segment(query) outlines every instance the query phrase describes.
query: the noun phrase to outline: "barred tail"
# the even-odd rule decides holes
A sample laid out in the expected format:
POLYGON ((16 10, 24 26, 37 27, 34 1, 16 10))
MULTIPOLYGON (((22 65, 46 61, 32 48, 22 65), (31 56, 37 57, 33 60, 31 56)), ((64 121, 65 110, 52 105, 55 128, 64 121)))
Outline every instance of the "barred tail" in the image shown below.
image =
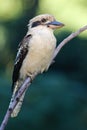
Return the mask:
MULTIPOLYGON (((11 117, 16 117, 18 114, 21 108, 22 104, 25 94, 25 91, 22 96, 20 98, 16 106, 11 114, 11 117)), ((18 80, 14 86, 13 94, 11 100, 10 104, 13 102, 16 94, 23 82, 23 81, 20 80, 19 82, 18 80)))
POLYGON ((20 98, 18 103, 11 114, 11 117, 16 117, 18 114, 21 108, 25 94, 25 91, 22 96, 20 98))

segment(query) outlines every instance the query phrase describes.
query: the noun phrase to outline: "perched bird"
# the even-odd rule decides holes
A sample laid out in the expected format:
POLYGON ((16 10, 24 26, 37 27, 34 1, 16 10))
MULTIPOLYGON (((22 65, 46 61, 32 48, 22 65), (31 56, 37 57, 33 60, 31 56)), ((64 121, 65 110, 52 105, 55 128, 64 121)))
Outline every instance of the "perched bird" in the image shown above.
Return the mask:
MULTIPOLYGON (((32 79, 31 80, 35 77, 34 76, 47 70, 48 70, 49 67, 52 61, 53 56, 56 46, 56 39, 53 33, 54 30, 58 28, 60 28, 64 26, 64 24, 59 22, 55 20, 54 16, 53 16, 49 14, 43 14, 35 17, 30 20, 28 26, 28 31, 26 35, 20 44, 19 43, 17 55, 15 61, 12 80, 13 81, 12 85, 13 95, 11 101, 13 101, 15 96, 17 93, 19 89, 23 83, 26 77, 28 76, 32 79)), ((23 100, 25 93, 26 92, 24 92, 19 101, 17 105, 13 111, 11 115, 11 117, 16 117, 18 113, 20 110, 23 100)))

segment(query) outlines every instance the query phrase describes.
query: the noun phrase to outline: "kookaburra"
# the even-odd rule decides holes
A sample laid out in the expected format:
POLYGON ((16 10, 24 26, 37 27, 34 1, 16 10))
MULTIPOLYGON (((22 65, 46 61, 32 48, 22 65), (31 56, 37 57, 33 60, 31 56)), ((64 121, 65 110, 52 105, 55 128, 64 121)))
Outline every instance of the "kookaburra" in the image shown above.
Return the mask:
MULTIPOLYGON (((19 43, 17 55, 15 61, 12 80, 13 81, 12 86, 13 93, 12 100, 13 101, 15 96, 17 93, 19 89, 23 83, 26 77, 29 76, 32 80, 34 77, 34 76, 47 70, 48 70, 49 67, 52 61, 54 52, 56 47, 56 39, 53 33, 54 30, 58 28, 60 28, 64 26, 64 24, 57 21, 56 20, 53 15, 47 14, 44 14, 37 16, 33 18, 29 21, 28 27, 28 31, 26 35, 20 44, 19 43)), ((11 115, 11 117, 16 117, 21 107, 25 93, 26 92, 24 92, 19 101, 17 105, 13 111, 11 115)))

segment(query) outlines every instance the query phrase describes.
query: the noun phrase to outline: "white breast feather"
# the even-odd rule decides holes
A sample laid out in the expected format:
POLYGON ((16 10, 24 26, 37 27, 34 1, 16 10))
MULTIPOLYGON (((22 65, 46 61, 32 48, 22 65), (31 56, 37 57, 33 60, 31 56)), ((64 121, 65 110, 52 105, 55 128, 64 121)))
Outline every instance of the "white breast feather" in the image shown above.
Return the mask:
POLYGON ((29 50, 25 59, 24 58, 23 64, 20 71, 20 75, 23 79, 24 76, 24 79, 26 75, 32 76, 30 75, 37 73, 41 73, 49 68, 50 62, 51 64, 53 54, 56 46, 56 40, 54 36, 52 31, 48 30, 44 30, 46 29, 42 30, 41 32, 41 30, 35 33, 35 30, 34 33, 30 41, 29 46, 29 50))

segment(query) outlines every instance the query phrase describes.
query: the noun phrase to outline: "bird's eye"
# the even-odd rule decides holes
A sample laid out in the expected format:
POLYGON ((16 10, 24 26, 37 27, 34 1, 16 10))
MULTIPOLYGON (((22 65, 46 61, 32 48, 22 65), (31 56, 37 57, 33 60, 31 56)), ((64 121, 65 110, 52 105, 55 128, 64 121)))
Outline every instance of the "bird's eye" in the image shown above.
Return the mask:
POLYGON ((44 18, 40 21, 42 22, 46 22, 46 19, 44 18))

